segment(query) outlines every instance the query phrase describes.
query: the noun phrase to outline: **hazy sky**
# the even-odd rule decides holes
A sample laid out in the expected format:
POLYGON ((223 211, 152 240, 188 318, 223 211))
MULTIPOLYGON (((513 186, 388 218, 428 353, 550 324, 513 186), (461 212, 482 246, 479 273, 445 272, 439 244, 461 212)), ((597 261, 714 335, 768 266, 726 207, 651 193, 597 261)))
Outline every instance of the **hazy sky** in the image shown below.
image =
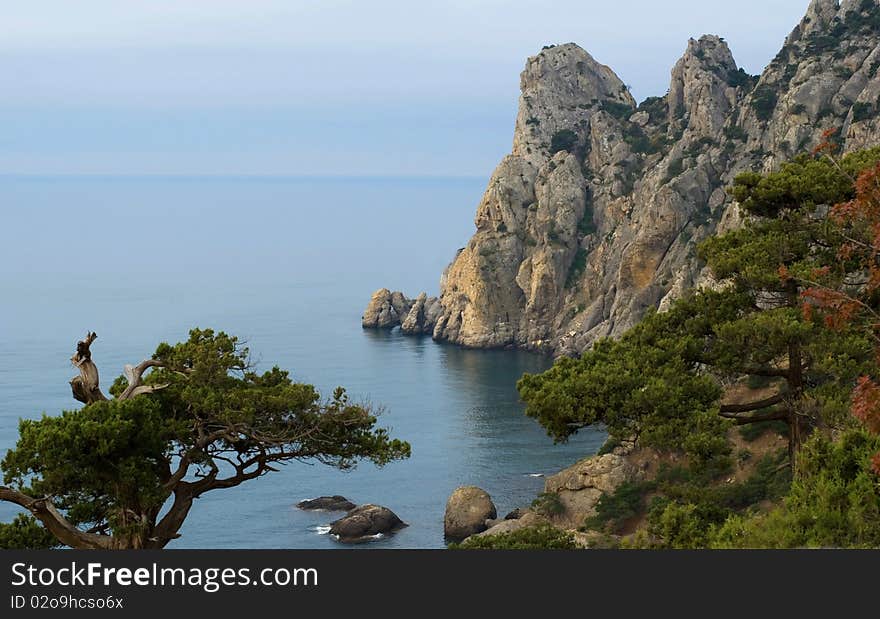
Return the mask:
POLYGON ((549 0, 348 1, 344 0, 0 0, 0 174, 84 174, 451 175, 486 176, 510 147, 522 66, 545 44, 574 41, 617 72, 638 100, 667 91, 670 70, 691 37, 713 32, 726 38, 739 65, 757 74, 777 52, 783 40, 805 12, 808 0, 555 1, 549 0))

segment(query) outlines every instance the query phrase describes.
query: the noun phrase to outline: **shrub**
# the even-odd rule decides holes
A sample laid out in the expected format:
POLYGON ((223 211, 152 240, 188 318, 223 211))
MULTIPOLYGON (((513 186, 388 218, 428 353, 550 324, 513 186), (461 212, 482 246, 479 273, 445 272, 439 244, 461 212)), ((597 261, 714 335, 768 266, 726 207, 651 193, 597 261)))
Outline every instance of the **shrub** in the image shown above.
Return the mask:
POLYGON ((871 103, 861 102, 857 102, 852 107, 852 118, 853 122, 860 122, 868 119, 872 117, 874 112, 874 107, 871 103))
POLYGON ((581 220, 578 224, 578 231, 583 237, 596 232, 596 227, 593 218, 593 209, 589 203, 585 209, 584 214, 581 220))
POLYGON ((582 248, 579 248, 575 256, 567 276, 565 284, 565 288, 570 288, 575 285, 585 270, 588 254, 586 250, 582 248))
POLYGON ((747 73, 741 68, 737 70, 729 70, 726 76, 726 83, 732 87, 743 87, 749 90, 757 80, 757 76, 753 76, 747 73))
POLYGON ((599 456, 607 454, 612 453, 614 449, 623 444, 619 438, 609 436, 605 443, 601 446, 596 455, 599 456))
POLYGON ((833 443, 819 433, 804 445, 799 455, 799 474, 782 506, 766 514, 747 514, 730 517, 714 534, 709 546, 724 548, 880 547, 880 496, 876 476, 870 470, 871 457, 880 447, 880 438, 860 430, 851 430, 833 443))
POLYGON ((569 129, 564 129, 556 132, 552 137, 550 147, 551 155, 561 151, 569 151, 577 144, 578 138, 576 133, 569 129))
POLYGON ((681 174, 684 170, 683 159, 679 157, 674 159, 669 163, 667 167, 667 171, 664 183, 667 183, 673 179, 681 174))
POLYGON ((472 536, 460 544, 450 546, 451 549, 474 550, 575 550, 579 548, 576 543, 572 534, 548 525, 524 528, 514 532, 488 536, 472 536))
POLYGON ((549 517, 561 514, 565 511, 565 509, 558 494, 550 492, 546 492, 540 494, 532 503, 531 505, 535 512, 541 515, 549 517))
POLYGON ((757 117, 761 120, 766 121, 770 119, 776 107, 778 96, 774 88, 766 84, 757 87, 752 94, 751 105, 755 111, 757 117))
POLYGON ((642 129, 639 125, 632 124, 624 131, 624 140, 635 153, 649 153, 652 149, 652 141, 642 129))
POLYGON ((718 480, 722 469, 664 468, 657 476, 657 487, 659 495, 652 500, 648 510, 648 528, 652 547, 665 548, 705 548, 711 544, 715 530, 739 512, 764 500, 777 500, 789 489, 790 473, 784 462, 788 454, 783 451, 776 455, 765 456, 757 465, 754 474, 743 483, 710 483, 718 480))
POLYGON ((645 508, 645 495, 656 487, 655 482, 623 482, 612 494, 605 493, 601 496, 596 506, 596 515, 585 519, 584 528, 612 533, 617 533, 626 521, 641 514, 645 508))
POLYGON ((648 113, 650 122, 654 124, 660 124, 665 121, 668 113, 666 97, 654 97, 649 97, 642 102, 638 107, 638 111, 642 111, 648 113))
POLYGON ((33 550, 58 548, 60 545, 54 536, 50 533, 30 515, 20 514, 10 523, 0 523, 0 550, 27 549, 33 550))
POLYGON ((605 101, 602 105, 602 109, 614 117, 620 120, 625 120, 635 112, 634 108, 628 104, 614 101, 605 101))
POLYGON ((732 140, 747 141, 748 135, 745 130, 741 127, 737 125, 732 125, 724 128, 723 133, 726 138, 732 140))

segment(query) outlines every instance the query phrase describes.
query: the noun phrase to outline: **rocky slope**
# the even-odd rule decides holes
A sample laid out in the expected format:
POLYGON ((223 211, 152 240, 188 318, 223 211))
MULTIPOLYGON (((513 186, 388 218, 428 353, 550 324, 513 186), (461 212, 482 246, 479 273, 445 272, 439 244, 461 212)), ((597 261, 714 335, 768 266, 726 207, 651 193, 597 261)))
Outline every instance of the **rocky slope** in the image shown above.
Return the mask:
POLYGON ((768 170, 821 142, 824 131, 834 128, 845 151, 876 144, 880 135, 880 7, 877 0, 812 0, 806 15, 759 78, 739 70, 724 39, 708 35, 691 41, 672 71, 668 94, 636 105, 620 78, 574 43, 548 47, 528 60, 521 77, 521 95, 512 151, 496 168, 476 212, 476 233, 442 275, 440 299, 413 299, 385 290, 377 292, 364 316, 364 327, 403 326, 408 333, 431 333, 435 339, 473 347, 516 347, 558 354, 577 354, 599 337, 618 335, 636 323, 649 308, 663 308, 703 277, 693 249, 701 239, 739 223, 738 209, 724 191, 736 174, 747 169, 768 170))

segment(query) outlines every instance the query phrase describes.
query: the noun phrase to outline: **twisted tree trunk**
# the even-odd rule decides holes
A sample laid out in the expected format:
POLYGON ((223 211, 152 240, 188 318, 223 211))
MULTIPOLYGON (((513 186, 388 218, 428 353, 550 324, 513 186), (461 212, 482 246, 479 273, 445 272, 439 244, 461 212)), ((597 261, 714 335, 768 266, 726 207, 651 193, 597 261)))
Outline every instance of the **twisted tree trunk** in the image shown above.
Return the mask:
MULTIPOLYGON (((52 504, 52 497, 33 497, 13 488, 0 486, 0 500, 16 504, 26 509, 38 520, 63 544, 78 549, 163 548, 176 535, 176 528, 160 539, 151 535, 154 527, 152 520, 140 531, 135 530, 127 535, 116 536, 84 531, 73 524, 52 504)), ((70 380, 73 397, 86 405, 109 400, 100 389, 98 368, 91 358, 91 346, 97 338, 96 333, 89 331, 84 339, 79 341, 70 362, 79 370, 80 374, 70 380)), ((123 370, 129 385, 116 400, 126 400, 162 389, 169 385, 144 385, 143 376, 148 369, 165 366, 162 362, 149 358, 136 366, 126 365, 123 370)), ((175 521, 182 521, 182 517, 176 516, 175 521)), ((179 479, 184 478, 181 472, 179 479)))
POLYGON ((84 339, 78 342, 75 355, 71 358, 72 365, 79 369, 80 375, 75 377, 70 380, 73 396, 78 401, 88 405, 98 401, 106 401, 107 397, 101 392, 99 385, 99 373, 97 367, 91 359, 90 347, 97 337, 96 333, 90 331, 84 339))
MULTIPOLYGON (((76 400, 87 405, 100 401, 109 400, 100 390, 98 368, 92 360, 90 347, 97 338, 96 333, 90 331, 84 339, 78 342, 76 352, 71 359, 72 364, 80 370, 80 375, 75 377, 70 380, 73 396, 76 400)), ((147 369, 164 366, 161 362, 149 358, 136 366, 124 365, 124 373, 129 385, 116 400, 127 400, 139 395, 151 393, 167 387, 167 385, 144 385, 143 376, 147 369)))

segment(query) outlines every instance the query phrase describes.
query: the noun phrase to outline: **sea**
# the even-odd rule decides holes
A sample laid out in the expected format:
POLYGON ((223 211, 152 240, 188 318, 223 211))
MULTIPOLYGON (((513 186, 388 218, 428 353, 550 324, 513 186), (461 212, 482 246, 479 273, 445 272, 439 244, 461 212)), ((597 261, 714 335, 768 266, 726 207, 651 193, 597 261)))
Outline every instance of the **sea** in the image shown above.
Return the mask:
MULTIPOLYGON (((540 373, 552 364, 548 358, 523 352, 469 350, 391 331, 364 331, 360 319, 372 293, 381 287, 436 296, 441 272, 474 231, 473 216, 486 180, 470 178, 1 177, 0 190, 0 455, 16 444, 18 421, 78 408, 67 381, 76 374, 69 361, 77 342, 91 329, 99 334, 92 350, 106 388, 127 364, 149 357, 159 343, 185 340, 191 327, 212 328, 240 336, 251 349, 259 370, 278 365, 327 394, 343 385, 352 397, 382 408, 379 424, 412 444, 412 457, 380 468, 368 462, 347 473, 321 464, 296 462, 236 488, 211 492, 197 501, 172 548, 226 549, 257 548, 334 549, 346 547, 325 532, 339 513, 300 511, 295 504, 304 499, 340 493, 355 502, 386 505, 410 526, 356 548, 443 549, 443 515, 447 498, 458 485, 479 485, 492 496, 500 515, 531 502, 543 489, 544 477, 596 452, 606 437, 601 429, 582 431, 566 444, 555 444, 535 421, 526 417, 514 385, 522 373, 540 373)), ((11 521, 19 508, 0 503, 0 521, 11 521)))

